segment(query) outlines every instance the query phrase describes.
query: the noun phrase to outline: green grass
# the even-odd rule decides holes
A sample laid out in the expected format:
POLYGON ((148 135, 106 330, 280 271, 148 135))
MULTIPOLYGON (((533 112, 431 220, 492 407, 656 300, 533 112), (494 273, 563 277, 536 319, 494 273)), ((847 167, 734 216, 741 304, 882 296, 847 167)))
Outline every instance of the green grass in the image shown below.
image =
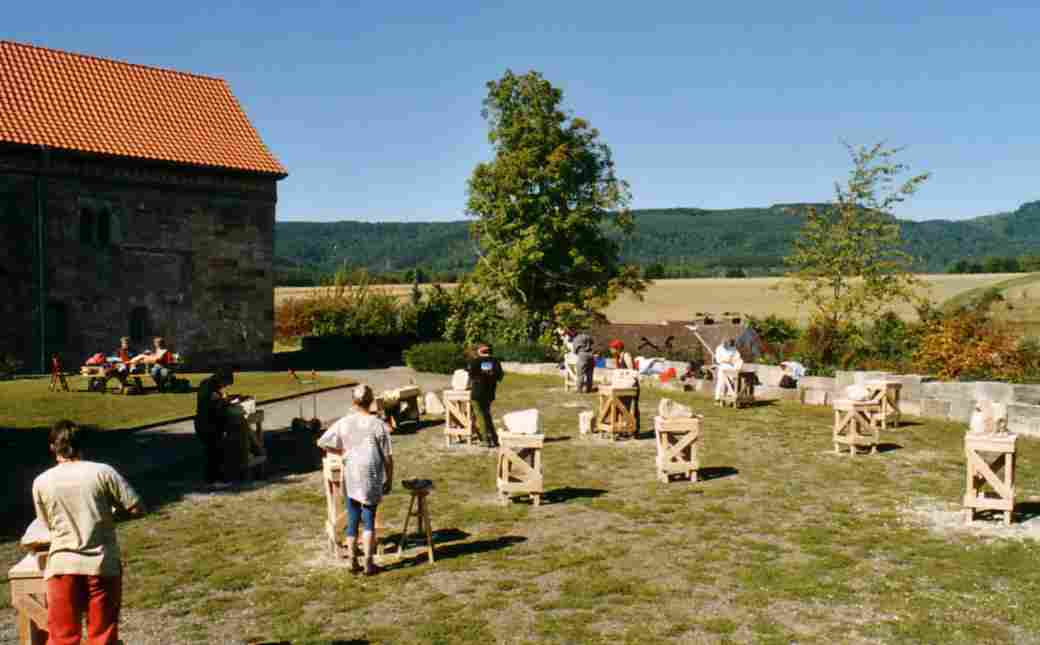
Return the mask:
MULTIPOLYGON (((63 418, 75 419, 79 423, 105 430, 139 426, 194 414, 196 403, 196 393, 161 393, 147 389, 143 395, 126 396, 117 394, 114 381, 110 381, 112 388, 109 393, 86 392, 86 379, 78 376, 68 378, 71 392, 49 392, 49 378, 27 379, 0 382, 0 429, 44 428, 63 418)), ((350 383, 345 380, 327 376, 319 376, 316 383, 309 385, 299 385, 286 373, 258 372, 244 372, 235 374, 235 383, 227 390, 232 393, 247 393, 261 401, 310 391, 314 389, 350 383)), ((210 374, 180 374, 195 386, 210 374)), ((145 375, 142 379, 147 388, 152 380, 145 375)), ((305 380, 311 380, 310 375, 304 375, 305 380)))
MULTIPOLYGON (((1032 610, 1040 590, 1040 543, 994 538, 957 531, 941 534, 908 518, 906 506, 939 504, 956 510, 963 488, 962 426, 921 420, 882 436, 900 448, 853 458, 831 453, 829 411, 784 402, 737 411, 720 409, 692 394, 668 394, 705 414, 702 465, 712 477, 696 483, 655 481, 653 440, 606 443, 578 438, 576 404, 594 405, 594 397, 560 393, 558 379, 508 375, 494 412, 539 406, 549 441, 543 451, 548 502, 538 509, 519 502, 503 508, 495 502, 493 456, 482 451, 444 449, 440 425, 393 437, 398 478, 429 477, 437 484, 431 500, 434 529, 444 534, 435 564, 409 562, 373 579, 357 578, 323 554, 324 501, 318 472, 222 495, 192 497, 160 507, 146 517, 119 526, 127 567, 123 638, 133 643, 153 634, 200 642, 240 642, 245 639, 318 643, 362 638, 377 643, 879 643, 1032 643, 1040 641, 1040 614, 1032 610)), ((1040 442, 1019 439, 1019 501, 1040 490, 1040 442)), ((408 498, 398 487, 380 506, 388 535, 400 529, 408 498)), ((643 390, 643 428, 648 430, 660 393, 643 390)), ((13 562, 15 547, 10 542, 0 552, 13 562)))
POLYGON ((991 310, 995 318, 1004 321, 1024 335, 1040 339, 1040 302, 1036 299, 1040 294, 1040 273, 1034 273, 1005 280, 988 286, 980 287, 961 293, 945 302, 943 306, 948 309, 964 305, 977 298, 990 289, 997 289, 1004 298, 1003 302, 994 303, 991 310))

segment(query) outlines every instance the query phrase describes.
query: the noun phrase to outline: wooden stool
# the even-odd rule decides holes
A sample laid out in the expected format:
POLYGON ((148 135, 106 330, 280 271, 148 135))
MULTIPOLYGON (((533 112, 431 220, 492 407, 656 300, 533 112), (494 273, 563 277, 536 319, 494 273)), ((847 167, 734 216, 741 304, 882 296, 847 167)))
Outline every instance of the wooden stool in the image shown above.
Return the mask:
POLYGON ((716 367, 715 372, 716 378, 721 380, 722 390, 719 402, 723 407, 728 406, 735 408, 739 408, 753 404, 755 399, 754 394, 755 376, 754 372, 716 367))
POLYGON ((564 360, 563 379, 564 383, 563 387, 565 392, 573 390, 576 391, 578 386, 577 357, 575 354, 566 354, 564 360))
POLYGON ((995 510, 1003 512, 1005 525, 1011 525, 1014 508, 1015 486, 1015 458, 1017 434, 992 434, 966 433, 965 439, 966 464, 967 468, 966 487, 963 503, 965 509, 966 523, 971 524, 974 520, 975 512, 979 510, 995 510), (990 491, 994 495, 987 495, 990 491))
POLYGON ((833 440, 836 454, 841 452, 841 445, 848 445, 850 455, 855 455, 858 447, 870 448, 871 454, 876 454, 879 441, 879 431, 877 426, 873 421, 873 416, 880 413, 881 403, 869 401, 855 401, 844 399, 834 400, 833 406, 835 415, 834 419, 833 440))
MULTIPOLYGON (((326 538, 326 544, 330 555, 336 558, 343 558, 347 556, 347 551, 344 544, 347 521, 346 498, 343 470, 345 466, 345 462, 342 456, 327 452, 322 460, 323 486, 326 502, 326 520, 325 524, 326 538)), ((376 535, 381 535, 383 526, 378 511, 375 519, 376 535)), ((377 556, 384 556, 385 546, 381 540, 377 544, 377 556)))
POLYGON ((697 481, 697 471, 699 467, 699 454, 701 424, 704 418, 699 415, 693 418, 668 418, 656 416, 654 422, 657 452, 656 461, 658 479, 663 482, 668 482, 671 475, 685 475, 693 482, 697 481))
POLYGON ((596 430, 607 434, 612 440, 620 435, 635 436, 637 426, 635 414, 638 396, 639 392, 637 388, 616 388, 608 386, 601 386, 598 390, 598 399, 599 403, 597 417, 596 430))
POLYGON ((900 401, 902 384, 894 381, 880 380, 866 382, 864 385, 871 394, 871 401, 880 403, 881 407, 880 413, 875 417, 874 422, 880 423, 882 430, 887 430, 890 421, 893 426, 901 425, 901 416, 900 401))
POLYGON ((517 434, 502 431, 498 433, 499 443, 496 484, 501 503, 508 504, 514 494, 529 494, 534 506, 539 506, 544 490, 542 459, 542 450, 544 442, 544 435, 536 434, 517 434))
POLYGON ((429 480, 413 480, 402 480, 402 486, 411 493, 408 510, 401 535, 397 553, 398 558, 403 557, 408 536, 408 529, 411 518, 416 517, 418 531, 421 541, 425 536, 425 546, 430 564, 434 562, 434 546, 432 536, 431 522, 427 497, 433 489, 433 482, 429 480))
POLYGON ((442 393, 445 410, 445 432, 446 446, 450 447, 455 443, 474 444, 478 436, 475 431, 474 412, 471 399, 471 394, 469 390, 446 390, 442 393))
POLYGON ((44 645, 48 639, 48 631, 46 582, 43 578, 47 552, 39 553, 30 553, 9 570, 10 600, 12 606, 17 612, 16 629, 20 645, 44 645))

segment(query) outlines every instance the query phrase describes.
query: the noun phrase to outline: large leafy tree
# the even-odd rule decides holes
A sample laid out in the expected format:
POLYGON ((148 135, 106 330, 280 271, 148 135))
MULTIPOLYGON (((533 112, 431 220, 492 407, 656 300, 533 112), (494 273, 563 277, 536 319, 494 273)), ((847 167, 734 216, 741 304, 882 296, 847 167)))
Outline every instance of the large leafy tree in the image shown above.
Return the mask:
POLYGON ((910 271, 912 257, 904 252, 899 223, 892 213, 894 208, 913 194, 930 175, 922 174, 903 178, 909 168, 894 159, 899 151, 878 144, 871 147, 847 146, 854 166, 845 185, 835 184, 836 197, 828 206, 807 208, 799 238, 794 241, 792 254, 784 259, 792 270, 787 274, 793 279, 790 284, 798 299, 812 308, 814 317, 836 327, 875 316, 896 301, 916 302, 921 283, 910 271))
POLYGON ((538 321, 594 315, 625 289, 639 294, 646 288, 636 267, 621 265, 617 237, 630 235, 633 229, 628 184, 616 176, 610 149, 600 140, 598 131, 583 119, 566 114, 561 107, 563 93, 534 70, 519 76, 508 70, 502 78, 488 83, 482 113, 489 125, 488 138, 494 149, 494 160, 478 164, 468 183, 467 213, 475 218, 470 231, 478 247, 478 258, 472 279, 487 292, 538 321))

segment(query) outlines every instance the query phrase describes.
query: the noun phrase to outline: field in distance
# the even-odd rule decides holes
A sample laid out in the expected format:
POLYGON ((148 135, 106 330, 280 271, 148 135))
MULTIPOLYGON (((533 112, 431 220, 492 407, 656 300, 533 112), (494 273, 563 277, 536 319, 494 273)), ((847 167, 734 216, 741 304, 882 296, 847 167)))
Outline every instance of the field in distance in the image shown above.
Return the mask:
MULTIPOLYGON (((786 278, 700 278, 692 279, 657 280, 649 287, 642 302, 631 296, 622 296, 605 311, 609 319, 616 322, 650 322, 691 319, 697 312, 711 312, 736 311, 756 316, 777 315, 804 320, 809 316, 807 311, 797 309, 788 290, 774 288, 785 282, 786 278)), ((927 294, 933 302, 942 303, 962 293, 999 284, 1017 277, 1013 274, 930 274, 920 276, 928 286, 927 294)), ((304 297, 326 288, 322 287, 279 287, 275 289, 276 306, 291 298, 304 297)), ((386 285, 377 287, 406 298, 411 291, 411 285, 386 285)), ((895 308, 901 315, 912 316, 914 311, 906 305, 895 308)), ((420 286, 425 289, 431 288, 429 284, 420 286)), ((455 285, 443 285, 449 288, 455 285)))

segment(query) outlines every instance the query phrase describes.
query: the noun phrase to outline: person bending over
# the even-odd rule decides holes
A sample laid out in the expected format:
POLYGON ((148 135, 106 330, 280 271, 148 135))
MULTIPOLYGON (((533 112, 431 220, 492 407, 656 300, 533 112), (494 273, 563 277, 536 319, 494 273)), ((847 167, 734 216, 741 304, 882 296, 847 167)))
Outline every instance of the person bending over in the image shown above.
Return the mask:
POLYGON ((480 344, 477 350, 477 356, 471 360, 467 368, 471 386, 471 399, 476 408, 482 429, 485 446, 489 448, 498 447, 498 437, 492 418, 491 407, 496 395, 497 384, 503 379, 504 375, 501 365, 497 358, 493 358, 490 345, 480 344))
POLYGON ((364 575, 371 576, 382 570, 373 563, 376 546, 375 519, 378 505, 383 497, 392 490, 393 460, 389 429, 384 421, 369 410, 374 399, 371 387, 362 383, 353 389, 352 412, 332 425, 318 441, 319 447, 344 457, 343 477, 348 517, 346 531, 348 557, 352 574, 362 570, 357 561, 358 522, 363 524, 362 538, 365 554, 364 575))
POLYGON ((225 395, 224 389, 235 383, 232 369, 222 366, 211 376, 200 383, 197 394, 197 407, 194 422, 196 435, 203 445, 204 453, 204 479, 207 485, 212 486, 227 479, 222 475, 222 443, 226 432, 229 419, 228 408, 230 404, 225 395))
POLYGON ((113 516, 113 508, 123 509, 134 516, 144 511, 138 495, 124 478, 109 465, 83 460, 82 455, 83 433, 73 422, 65 420, 56 423, 50 431, 50 449, 58 463, 33 481, 32 494, 37 518, 49 529, 51 542, 44 576, 47 586, 48 643, 59 645, 79 644, 81 636, 81 619, 86 611, 88 644, 113 645, 118 642, 118 624, 121 605, 122 569, 113 516))
POLYGON ((714 357, 717 368, 714 398, 716 402, 721 401, 724 389, 724 379, 722 373, 723 370, 738 370, 742 362, 741 356, 737 350, 735 340, 731 338, 725 340, 716 348, 714 357))

